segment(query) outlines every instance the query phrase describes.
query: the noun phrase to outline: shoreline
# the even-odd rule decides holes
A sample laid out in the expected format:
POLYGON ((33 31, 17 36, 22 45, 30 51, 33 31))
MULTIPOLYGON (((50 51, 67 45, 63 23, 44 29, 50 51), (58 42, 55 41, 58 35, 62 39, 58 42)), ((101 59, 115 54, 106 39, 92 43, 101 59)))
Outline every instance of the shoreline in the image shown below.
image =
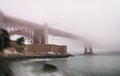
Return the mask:
POLYGON ((39 58, 43 59, 50 58, 67 58, 71 56, 69 55, 51 55, 47 56, 12 56, 4 57, 0 57, 0 59, 8 60, 13 61, 25 60, 30 59, 34 59, 39 58))

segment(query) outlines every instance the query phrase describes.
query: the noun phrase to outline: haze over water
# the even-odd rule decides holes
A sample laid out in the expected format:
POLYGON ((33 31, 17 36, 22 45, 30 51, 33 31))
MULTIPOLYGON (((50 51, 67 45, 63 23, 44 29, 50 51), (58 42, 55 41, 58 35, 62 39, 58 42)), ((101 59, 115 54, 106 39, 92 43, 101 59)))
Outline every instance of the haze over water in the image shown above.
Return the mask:
MULTIPOLYGON (((119 76, 120 74, 120 56, 118 53, 117 55, 113 53, 109 54, 105 54, 106 50, 105 51, 101 49, 100 51, 93 47, 93 52, 99 54, 97 55, 79 55, 84 53, 84 46, 82 41, 66 38, 62 37, 54 36, 49 35, 49 43, 53 44, 66 45, 67 45, 68 49, 68 53, 75 54, 77 54, 78 55, 74 57, 64 58, 44 59, 33 59, 21 61, 15 62, 13 62, 11 66, 10 66, 13 72, 14 76, 119 76), (49 72, 45 72, 42 70, 45 63, 51 64, 55 65, 58 69, 58 71, 49 72), (100 53, 103 52, 102 54, 100 53)), ((114 51, 113 49, 112 51, 114 51)), ((107 51, 108 53, 108 50, 107 51)))
POLYGON ((13 62, 12 63, 10 67, 11 68, 14 75, 15 76, 120 76, 120 57, 119 59, 120 53, 120 23, 120 1, 118 0, 0 0, 0 10, 6 15, 13 16, 13 17, 22 19, 36 23, 44 25, 44 23, 47 23, 49 27, 55 28, 63 31, 75 34, 79 36, 87 39, 92 42, 93 48, 93 52, 99 54, 97 55, 81 55, 79 54, 83 54, 84 50, 83 40, 76 40, 72 39, 49 35, 49 43, 52 44, 67 45, 68 49, 68 53, 73 54, 78 54, 78 56, 67 58, 59 59, 61 58, 42 60, 41 62, 41 59, 28 60, 13 62), (41 69, 43 69, 43 65, 44 63, 48 63, 53 64, 58 68, 58 71, 54 72, 45 72, 41 69), (109 55, 101 55, 102 52, 102 54, 109 53, 109 55))
POLYGON ((119 56, 111 55, 106 55, 108 56, 102 55, 104 56, 98 55, 85 56, 81 55, 83 56, 78 56, 69 58, 61 59, 60 58, 56 59, 49 59, 41 61, 40 60, 42 59, 37 59, 32 62, 32 60, 21 61, 17 62, 13 62, 13 65, 11 66, 13 73, 14 71, 14 76, 119 76, 120 74, 120 60, 119 56), (58 71, 54 72, 45 72, 42 70, 44 62, 45 63, 54 64, 58 69, 58 71))

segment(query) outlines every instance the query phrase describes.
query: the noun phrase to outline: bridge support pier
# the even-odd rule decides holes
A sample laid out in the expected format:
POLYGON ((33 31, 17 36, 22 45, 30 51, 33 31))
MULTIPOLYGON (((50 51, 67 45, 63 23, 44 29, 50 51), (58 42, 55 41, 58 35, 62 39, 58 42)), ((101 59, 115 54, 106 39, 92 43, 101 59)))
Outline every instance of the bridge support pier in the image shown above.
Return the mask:
POLYGON ((45 40, 45 44, 48 44, 48 26, 46 22, 44 25, 44 34, 45 40))
POLYGON ((45 23, 43 27, 45 27, 41 30, 40 30, 37 28, 34 29, 34 36, 33 41, 34 43, 32 44, 48 44, 48 25, 45 23))
POLYGON ((93 53, 92 47, 91 44, 85 44, 85 49, 84 54, 87 55, 92 55, 93 53))
MULTIPOLYGON (((37 44, 41 43, 39 39, 40 39, 38 35, 39 35, 39 31, 40 30, 36 29, 34 30, 33 43, 33 44, 37 44)), ((42 41, 42 40, 41 39, 41 41, 42 41)))

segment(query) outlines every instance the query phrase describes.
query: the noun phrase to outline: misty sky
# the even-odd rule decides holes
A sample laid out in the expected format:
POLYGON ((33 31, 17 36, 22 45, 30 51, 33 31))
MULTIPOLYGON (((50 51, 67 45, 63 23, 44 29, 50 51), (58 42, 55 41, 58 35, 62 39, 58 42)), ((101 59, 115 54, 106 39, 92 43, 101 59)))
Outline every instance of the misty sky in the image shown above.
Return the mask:
POLYGON ((101 45, 108 48, 116 49, 120 49, 120 27, 120 1, 118 0, 0 0, 0 9, 7 15, 30 21, 41 24, 44 24, 45 22, 51 27, 53 27, 64 31, 71 32, 80 36, 88 38, 92 41, 98 45, 101 45))

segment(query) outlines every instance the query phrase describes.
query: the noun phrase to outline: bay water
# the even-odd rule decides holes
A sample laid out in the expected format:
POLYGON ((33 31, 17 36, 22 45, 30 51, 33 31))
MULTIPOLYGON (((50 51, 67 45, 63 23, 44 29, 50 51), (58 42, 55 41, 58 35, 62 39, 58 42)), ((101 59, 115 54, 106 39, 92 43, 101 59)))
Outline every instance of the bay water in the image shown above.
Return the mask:
POLYGON ((14 76, 120 76, 120 56, 118 55, 78 55, 80 56, 76 56, 67 58, 61 58, 45 59, 32 59, 21 61, 12 62, 12 65, 9 67, 12 69, 13 73, 14 76), (46 63, 51 64, 56 66, 58 69, 58 71, 48 72, 43 71, 43 65, 46 63))

